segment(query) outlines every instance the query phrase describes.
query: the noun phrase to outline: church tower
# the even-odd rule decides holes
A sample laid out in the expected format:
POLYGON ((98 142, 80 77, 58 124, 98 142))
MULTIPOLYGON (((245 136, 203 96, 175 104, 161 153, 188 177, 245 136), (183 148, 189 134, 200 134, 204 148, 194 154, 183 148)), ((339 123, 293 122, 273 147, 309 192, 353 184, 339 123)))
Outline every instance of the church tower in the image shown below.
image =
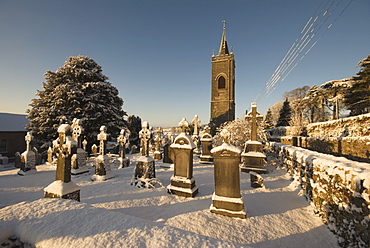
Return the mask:
POLYGON ((212 54, 212 76, 211 109, 211 123, 218 127, 224 122, 231 121, 235 119, 235 63, 234 56, 233 52, 229 50, 226 38, 226 23, 227 22, 223 21, 223 25, 222 36, 219 50, 217 55, 212 54))

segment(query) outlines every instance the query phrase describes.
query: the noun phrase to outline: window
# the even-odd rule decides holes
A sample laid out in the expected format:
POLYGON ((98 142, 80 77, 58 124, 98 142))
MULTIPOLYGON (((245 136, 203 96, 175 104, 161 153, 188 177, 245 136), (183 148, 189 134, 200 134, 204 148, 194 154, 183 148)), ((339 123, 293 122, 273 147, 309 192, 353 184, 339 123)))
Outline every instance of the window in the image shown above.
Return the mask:
POLYGON ((6 153, 7 151, 7 140, 5 139, 0 139, 0 154, 1 152, 6 153))
POLYGON ((226 81, 224 77, 222 76, 220 76, 218 80, 218 89, 225 89, 226 87, 226 81))

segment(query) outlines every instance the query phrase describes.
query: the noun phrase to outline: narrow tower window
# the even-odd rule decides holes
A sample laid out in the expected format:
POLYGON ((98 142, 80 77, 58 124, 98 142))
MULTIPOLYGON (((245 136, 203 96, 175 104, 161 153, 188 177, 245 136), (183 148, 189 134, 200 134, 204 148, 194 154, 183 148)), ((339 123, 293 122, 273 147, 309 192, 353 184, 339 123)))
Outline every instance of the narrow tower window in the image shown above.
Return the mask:
POLYGON ((220 76, 218 80, 218 88, 221 89, 225 89, 226 87, 226 81, 224 77, 222 76, 220 76))

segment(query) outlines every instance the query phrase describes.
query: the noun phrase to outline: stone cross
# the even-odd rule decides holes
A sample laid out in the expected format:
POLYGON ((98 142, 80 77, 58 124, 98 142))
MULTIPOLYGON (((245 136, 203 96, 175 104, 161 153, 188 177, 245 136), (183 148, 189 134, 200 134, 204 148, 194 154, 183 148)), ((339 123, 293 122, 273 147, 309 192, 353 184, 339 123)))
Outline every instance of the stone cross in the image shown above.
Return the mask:
POLYGON ((104 155, 105 151, 105 143, 107 139, 106 129, 106 125, 105 127, 104 125, 100 127, 100 132, 97 136, 97 140, 101 141, 100 142, 99 147, 99 153, 100 155, 104 155))
POLYGON ((257 122, 263 120, 263 115, 260 114, 257 110, 257 105, 256 103, 252 103, 251 106, 252 108, 245 117, 246 120, 251 122, 251 141, 257 141, 257 122))
POLYGON ((151 132, 149 129, 149 123, 146 121, 144 121, 142 126, 142 130, 139 133, 139 137, 141 140, 141 148, 142 146, 141 152, 142 156, 149 156, 149 145, 151 138, 151 132))
POLYGON ((71 135, 72 130, 69 124, 62 124, 58 129, 59 137, 54 141, 53 142, 53 147, 54 151, 57 155, 57 163, 56 180, 60 180, 67 183, 71 181, 71 160, 70 162, 72 150, 71 149, 71 144, 68 144, 67 139, 67 135, 71 135))
POLYGON ((26 137, 25 135, 26 147, 26 151, 30 151, 30 142, 32 141, 33 137, 31 133, 29 132, 28 131, 26 137))
POLYGON ((193 134, 196 135, 200 134, 199 133, 199 132, 198 128, 201 121, 199 120, 198 115, 195 115, 194 119, 192 121, 193 127, 194 125, 194 130, 193 134))
POLYGON ((81 125, 82 123, 81 119, 74 118, 72 122, 72 123, 71 127, 73 131, 72 132, 72 138, 77 141, 78 147, 79 149, 81 145, 81 140, 79 138, 83 131, 83 129, 81 125))
POLYGON ((157 135, 155 140, 156 142, 156 151, 160 151, 161 142, 162 138, 161 140, 161 135, 163 132, 161 127, 159 127, 157 131, 157 135))
POLYGON ((117 142, 118 142, 120 147, 119 148, 119 154, 121 158, 125 158, 125 146, 126 142, 125 131, 124 129, 121 129, 119 137, 117 138, 117 142))
POLYGON ((186 129, 188 128, 189 124, 186 120, 186 118, 183 118, 178 124, 178 125, 181 129, 182 131, 180 132, 185 133, 186 133, 186 129))

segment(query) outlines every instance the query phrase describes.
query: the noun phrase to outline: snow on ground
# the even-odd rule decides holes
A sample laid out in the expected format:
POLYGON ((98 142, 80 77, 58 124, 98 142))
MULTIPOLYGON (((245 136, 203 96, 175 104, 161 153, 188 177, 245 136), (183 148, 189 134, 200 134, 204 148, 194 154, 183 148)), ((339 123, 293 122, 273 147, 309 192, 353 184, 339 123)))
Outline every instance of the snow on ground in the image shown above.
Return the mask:
POLYGON ((52 199, 43 199, 43 189, 55 180, 55 167, 47 164, 37 166, 38 173, 22 176, 17 175, 18 170, 13 167, 0 167, 0 240, 15 235, 19 235, 22 241, 47 247, 62 243, 67 247, 136 247, 207 246, 232 247, 236 246, 257 247, 339 247, 336 238, 313 212, 312 208, 303 196, 299 196, 299 190, 284 170, 279 168, 269 168, 270 174, 263 175, 265 188, 254 189, 250 185, 249 173, 241 173, 241 191, 248 219, 237 219, 215 214, 209 211, 214 190, 212 164, 198 164, 199 159, 195 156, 194 167, 194 177, 200 192, 193 198, 185 198, 168 194, 165 187, 170 183, 170 178, 173 174, 173 169, 160 167, 163 163, 156 161, 156 175, 163 185, 152 189, 140 188, 130 185, 134 167, 133 163, 138 155, 128 155, 132 162, 130 166, 122 169, 112 166, 112 171, 117 177, 104 181, 90 181, 95 168, 89 165, 91 173, 72 177, 73 181, 81 188, 81 203, 68 200, 52 199))

